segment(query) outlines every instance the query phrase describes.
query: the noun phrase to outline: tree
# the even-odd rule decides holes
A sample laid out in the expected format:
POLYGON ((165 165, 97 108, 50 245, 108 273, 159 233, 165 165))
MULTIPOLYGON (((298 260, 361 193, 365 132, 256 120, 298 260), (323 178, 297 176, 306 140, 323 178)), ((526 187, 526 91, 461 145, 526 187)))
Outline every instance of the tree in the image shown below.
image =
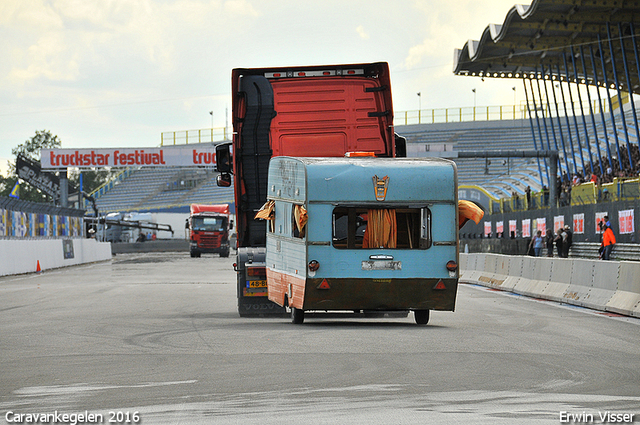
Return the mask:
MULTIPOLYGON (((16 156, 21 155, 36 161, 40 161, 40 149, 51 148, 58 148, 62 145, 60 139, 46 130, 36 131, 36 135, 27 140, 23 143, 12 149, 12 154, 16 156)), ((20 182, 19 195, 20 199, 35 202, 46 202, 50 200, 50 197, 42 193, 25 182, 20 182)), ((16 160, 9 162, 9 177, 0 177, 0 196, 8 196, 11 192, 18 180, 16 169, 16 160)))
MULTIPOLYGON (((61 147, 61 141, 57 135, 52 135, 49 130, 36 131, 36 135, 27 140, 23 143, 12 149, 12 154, 16 156, 21 155, 38 162, 40 161, 40 149, 53 149, 61 147)), ((108 181, 113 174, 113 172, 107 169, 83 170, 83 192, 89 193, 108 181)), ((11 192, 18 180, 16 169, 16 160, 9 162, 9 177, 0 176, 0 196, 8 196, 11 192)), ((25 182, 21 182, 19 192, 20 199, 35 202, 47 202, 51 200, 49 196, 42 193, 25 182)), ((73 190, 73 187, 77 188, 79 181, 79 170, 70 170, 69 175, 70 194, 73 190)))

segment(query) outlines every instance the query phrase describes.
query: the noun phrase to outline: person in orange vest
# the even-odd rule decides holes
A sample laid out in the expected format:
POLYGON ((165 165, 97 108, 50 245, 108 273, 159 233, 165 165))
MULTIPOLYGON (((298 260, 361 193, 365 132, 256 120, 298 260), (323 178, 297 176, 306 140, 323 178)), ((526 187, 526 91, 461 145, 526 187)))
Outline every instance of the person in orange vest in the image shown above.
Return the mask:
POLYGON ((600 228, 604 231, 603 236, 601 247, 603 248, 602 253, 602 260, 610 260, 611 251, 616 243, 615 236, 610 226, 607 226, 604 222, 600 222, 600 228))

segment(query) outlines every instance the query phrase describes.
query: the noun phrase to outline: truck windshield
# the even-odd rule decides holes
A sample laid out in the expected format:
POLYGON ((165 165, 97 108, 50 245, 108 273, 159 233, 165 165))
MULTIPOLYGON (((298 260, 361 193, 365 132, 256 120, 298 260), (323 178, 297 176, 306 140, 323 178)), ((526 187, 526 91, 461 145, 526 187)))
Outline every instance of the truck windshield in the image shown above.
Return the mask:
POLYGON ((428 249, 431 245, 431 211, 427 208, 380 208, 336 207, 333 212, 333 247, 340 249, 372 249, 376 248, 415 249, 428 249))
POLYGON ((222 218, 210 217, 192 217, 192 230, 197 231, 223 231, 226 224, 226 220, 222 218))

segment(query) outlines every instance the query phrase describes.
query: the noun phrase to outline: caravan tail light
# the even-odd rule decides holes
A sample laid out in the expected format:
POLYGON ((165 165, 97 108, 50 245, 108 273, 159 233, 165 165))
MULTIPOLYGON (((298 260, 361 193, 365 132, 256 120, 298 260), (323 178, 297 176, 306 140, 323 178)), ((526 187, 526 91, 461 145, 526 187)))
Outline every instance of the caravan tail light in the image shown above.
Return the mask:
POLYGON ((446 264, 446 267, 449 272, 453 272, 457 271, 458 266, 456 262, 452 260, 446 264))
POLYGON ((319 268, 320 266, 318 261, 316 260, 311 260, 308 265, 309 271, 314 272, 316 272, 319 268))

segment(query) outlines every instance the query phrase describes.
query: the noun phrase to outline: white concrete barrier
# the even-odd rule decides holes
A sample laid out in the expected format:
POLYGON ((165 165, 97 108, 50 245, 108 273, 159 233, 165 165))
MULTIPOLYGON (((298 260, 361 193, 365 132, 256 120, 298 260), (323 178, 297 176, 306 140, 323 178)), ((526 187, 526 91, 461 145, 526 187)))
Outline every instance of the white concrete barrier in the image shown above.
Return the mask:
POLYGON ((594 309, 601 309, 606 308, 607 303, 611 300, 618 287, 620 263, 613 261, 593 261, 594 265, 593 282, 587 297, 584 301, 583 306, 594 309))
POLYGON ((567 288, 563 297, 565 302, 576 305, 585 306, 584 301, 588 295, 589 291, 593 284, 593 274, 594 262, 593 260, 573 259, 571 265, 571 276, 568 289, 567 288))
POLYGON ((540 296, 542 299, 548 299, 559 302, 564 302, 564 295, 569 287, 572 274, 572 260, 561 258, 547 258, 550 268, 549 280, 547 285, 540 296))
POLYGON ((550 281, 550 273, 551 259, 543 257, 535 257, 525 256, 523 261, 522 276, 513 288, 513 292, 533 297, 540 297, 550 281))
POLYGON ((12 239, 0 240, 0 276, 37 272, 38 262, 42 271, 50 269, 112 259, 110 243, 98 242, 94 239, 77 239, 69 239, 65 242, 61 239, 30 239, 26 240, 12 239), (66 259, 64 246, 66 242, 67 244, 66 259))
POLYGON ((606 305, 606 311, 608 311, 620 314, 640 317, 640 262, 621 261, 620 265, 616 291, 606 305))
POLYGON ((465 269, 461 269, 460 281, 501 289, 533 297, 582 306, 593 309, 640 317, 640 262, 624 262, 520 256, 509 256, 482 253, 480 254, 465 254, 465 269))
POLYGON ((459 254, 462 255, 467 255, 469 263, 469 272, 464 276, 468 281, 472 283, 480 283, 479 278, 484 273, 485 267, 485 258, 487 254, 483 253, 476 254, 459 254))
POLYGON ((521 256, 513 256, 507 257, 509 260, 509 268, 507 272, 508 275, 501 287, 502 290, 512 291, 522 277, 523 270, 523 266, 525 257, 521 256))

